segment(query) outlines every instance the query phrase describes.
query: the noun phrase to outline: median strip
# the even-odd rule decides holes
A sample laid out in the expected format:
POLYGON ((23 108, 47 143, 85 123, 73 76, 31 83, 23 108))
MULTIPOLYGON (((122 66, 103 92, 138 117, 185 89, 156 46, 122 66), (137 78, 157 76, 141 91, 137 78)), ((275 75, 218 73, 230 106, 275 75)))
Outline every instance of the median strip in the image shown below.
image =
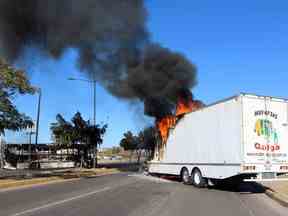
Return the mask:
POLYGON ((36 178, 21 180, 0 180, 0 189, 3 190, 8 189, 21 187, 28 186, 38 185, 50 183, 61 182, 66 180, 67 181, 69 179, 65 179, 58 177, 47 177, 45 178, 36 178))
POLYGON ((3 191, 16 188, 16 189, 20 187, 28 187, 32 186, 45 184, 62 182, 74 180, 81 178, 88 178, 112 174, 120 172, 118 169, 105 169, 101 168, 103 169, 75 169, 63 172, 58 172, 52 173, 45 177, 34 177, 30 179, 15 179, 11 178, 7 179, 0 179, 0 190, 3 191))

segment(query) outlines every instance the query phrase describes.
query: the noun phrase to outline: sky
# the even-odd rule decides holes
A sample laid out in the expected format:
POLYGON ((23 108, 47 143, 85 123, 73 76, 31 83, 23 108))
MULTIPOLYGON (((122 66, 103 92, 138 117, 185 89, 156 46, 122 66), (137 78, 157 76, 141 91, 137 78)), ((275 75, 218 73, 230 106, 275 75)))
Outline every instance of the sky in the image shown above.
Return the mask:
MULTIPOLYGON (((288 52, 288 2, 284 0, 273 1, 247 0, 237 1, 223 0, 219 1, 209 0, 193 1, 189 0, 173 1, 159 1, 146 0, 149 16, 147 24, 152 40, 175 51, 182 53, 198 67, 198 85, 193 91, 195 97, 207 104, 244 92, 288 98, 288 52)), ((55 61, 41 56, 34 48, 30 48, 25 51, 24 57, 17 62, 16 66, 26 69, 33 85, 42 87, 42 96, 39 138, 40 143, 51 142, 50 124, 55 121, 56 114, 61 113, 68 121, 79 110, 85 119, 93 119, 93 92, 91 84, 85 82, 68 80, 69 77, 85 78, 83 73, 76 68, 75 63, 77 52, 72 49, 67 50, 60 60, 55 61)), ((143 107, 130 102, 117 99, 107 93, 101 86, 97 85, 96 114, 97 123, 108 123, 108 130, 105 136, 103 147, 109 147, 118 145, 125 131, 129 130, 137 132, 153 121, 143 115, 143 107)), ((37 95, 15 98, 15 103, 19 110, 36 119, 37 107, 37 95)), ((7 142, 24 142, 29 139, 25 133, 10 133, 6 135, 7 142)))

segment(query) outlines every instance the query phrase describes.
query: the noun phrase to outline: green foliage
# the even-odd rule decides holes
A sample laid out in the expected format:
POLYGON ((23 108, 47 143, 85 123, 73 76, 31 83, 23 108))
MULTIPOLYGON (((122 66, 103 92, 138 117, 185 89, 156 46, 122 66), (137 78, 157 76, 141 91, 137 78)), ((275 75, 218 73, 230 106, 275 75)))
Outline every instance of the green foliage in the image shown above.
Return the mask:
POLYGON ((148 127, 138 133, 138 135, 134 135, 131 131, 124 133, 124 137, 120 142, 120 146, 125 150, 134 151, 136 150, 139 154, 139 160, 140 158, 141 150, 145 150, 148 154, 149 155, 148 159, 152 157, 157 143, 157 130, 153 127, 148 127))
POLYGON ((106 123, 104 126, 96 125, 95 126, 90 124, 89 121, 85 121, 82 117, 80 112, 77 112, 73 117, 70 122, 65 120, 62 115, 58 114, 56 117, 56 123, 52 123, 50 128, 57 144, 68 146, 72 144, 85 144, 87 148, 91 148, 99 145, 103 143, 103 137, 105 134, 108 127, 106 123))
POLYGON ((7 64, 4 60, 0 58, 0 134, 3 134, 5 129, 17 131, 23 129, 34 126, 32 120, 24 114, 20 113, 16 108, 12 102, 16 95, 21 94, 31 94, 35 93, 35 88, 32 87, 24 71, 17 70, 7 64))
POLYGON ((134 134, 130 131, 124 133, 124 137, 120 142, 120 146, 125 150, 129 150, 144 149, 149 151, 153 151, 157 142, 156 137, 157 130, 153 127, 148 127, 138 133, 138 135, 132 135, 134 134))
POLYGON ((141 143, 141 148, 150 151, 154 151, 157 141, 156 135, 157 133, 157 129, 156 131, 155 127, 148 127, 144 129, 144 130, 140 132, 138 136, 140 137, 141 143))
POLYGON ((120 145, 125 151, 129 150, 131 151, 136 150, 139 144, 139 140, 137 136, 134 136, 132 132, 131 131, 127 131, 129 132, 124 133, 124 138, 120 141, 120 145))
POLYGON ((55 139, 56 143, 57 143, 62 146, 66 145, 65 146, 67 147, 74 139, 75 134, 72 124, 66 121, 61 114, 57 114, 56 117, 56 123, 52 123, 50 129, 51 129, 55 139))

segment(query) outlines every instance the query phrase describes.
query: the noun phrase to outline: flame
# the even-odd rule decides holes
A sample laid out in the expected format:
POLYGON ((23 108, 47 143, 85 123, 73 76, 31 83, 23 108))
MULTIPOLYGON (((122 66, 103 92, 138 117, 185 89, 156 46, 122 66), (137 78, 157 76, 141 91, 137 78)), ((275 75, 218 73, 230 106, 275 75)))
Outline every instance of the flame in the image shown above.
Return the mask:
POLYGON ((161 143, 158 144, 158 148, 157 153, 158 151, 158 156, 155 156, 159 159, 157 160, 162 160, 164 156, 164 151, 168 138, 170 129, 175 127, 177 123, 178 120, 182 118, 185 114, 198 110, 205 106, 201 101, 195 100, 195 101, 190 97, 185 99, 184 97, 179 96, 177 105, 175 115, 168 115, 160 119, 156 119, 156 126, 158 129, 159 133, 161 137, 161 143))
POLYGON ((185 114, 195 111, 203 107, 203 103, 200 101, 189 100, 188 102, 183 99, 184 98, 179 98, 176 110, 176 115, 177 117, 182 115, 185 114))
POLYGON ((173 128, 176 124, 176 120, 178 119, 174 116, 170 115, 158 120, 157 120, 156 124, 161 136, 162 140, 162 142, 166 142, 168 138, 170 128, 173 128))
POLYGON ((161 119, 159 119, 156 121, 156 125, 159 131, 160 135, 162 139, 162 143, 166 143, 167 140, 169 135, 169 130, 172 128, 174 128, 177 122, 177 120, 181 118, 181 116, 185 115, 186 114, 197 110, 203 107, 204 106, 202 102, 197 100, 195 101, 190 98, 189 100, 185 100, 184 98, 179 97, 176 109, 176 111, 175 115, 169 115, 161 119))

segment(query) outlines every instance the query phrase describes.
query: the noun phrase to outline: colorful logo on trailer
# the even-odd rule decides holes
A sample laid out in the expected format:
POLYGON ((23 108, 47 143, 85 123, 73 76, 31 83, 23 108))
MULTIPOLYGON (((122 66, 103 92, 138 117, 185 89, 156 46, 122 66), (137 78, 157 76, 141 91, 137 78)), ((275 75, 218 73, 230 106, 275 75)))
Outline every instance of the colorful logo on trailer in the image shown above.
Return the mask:
POLYGON ((255 131, 258 136, 262 136, 266 138, 269 142, 270 143, 278 144, 279 139, 278 134, 276 130, 273 126, 273 124, 270 120, 264 119, 258 119, 256 122, 255 127, 255 131))

